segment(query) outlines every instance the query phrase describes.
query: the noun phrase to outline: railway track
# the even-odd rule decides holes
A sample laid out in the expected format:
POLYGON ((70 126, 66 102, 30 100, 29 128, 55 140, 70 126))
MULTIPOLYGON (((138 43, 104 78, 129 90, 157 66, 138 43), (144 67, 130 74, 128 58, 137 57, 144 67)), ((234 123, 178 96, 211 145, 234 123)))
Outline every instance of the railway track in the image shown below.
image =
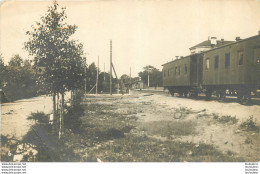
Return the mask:
MULTIPOLYGON (((144 89, 142 90, 132 90, 136 93, 145 94, 147 95, 151 94, 151 95, 155 94, 168 96, 170 95, 168 91, 169 90, 158 90, 144 89)), ((238 102, 237 97, 235 96, 226 96, 225 100, 221 102, 223 103, 227 103, 238 102)), ((247 105, 260 105, 260 96, 255 97, 255 95, 247 105)), ((186 98, 188 99, 192 99, 196 101, 197 100, 204 100, 206 99, 206 95, 204 94, 199 94, 197 98, 186 98)), ((216 101, 217 99, 217 97, 213 95, 212 96, 210 101, 216 101)), ((185 98, 187 97, 183 97, 176 95, 177 96, 172 96, 175 97, 181 98, 185 98)))

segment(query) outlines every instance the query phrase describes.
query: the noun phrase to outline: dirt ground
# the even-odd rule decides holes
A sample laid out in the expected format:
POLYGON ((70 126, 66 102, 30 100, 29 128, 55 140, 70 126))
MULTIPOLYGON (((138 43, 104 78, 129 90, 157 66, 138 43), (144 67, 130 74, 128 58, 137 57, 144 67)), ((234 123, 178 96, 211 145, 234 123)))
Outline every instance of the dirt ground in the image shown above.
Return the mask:
POLYGON ((245 161, 259 161, 260 156, 259 125, 260 106, 258 105, 244 106, 236 102, 222 103, 213 100, 213 101, 198 100, 175 97, 165 94, 141 93, 137 91, 132 91, 130 95, 120 96, 122 95, 106 96, 91 96, 91 98, 84 100, 89 104, 107 105, 115 109, 110 113, 124 114, 128 117, 135 116, 137 121, 135 128, 131 130, 130 134, 144 135, 162 141, 172 141, 189 143, 193 143, 197 146, 204 144, 211 145, 222 153, 227 155, 241 158, 245 161), (250 117, 254 125, 254 129, 248 129, 240 125, 250 122, 250 117))
MULTIPOLYGON (((168 94, 144 93, 137 91, 131 91, 130 95, 122 95, 116 94, 112 96, 104 94, 102 95, 89 95, 84 97, 81 105, 84 110, 84 114, 80 118, 80 125, 76 126, 77 132, 68 128, 65 132, 66 136, 62 139, 63 144, 58 146, 61 150, 63 147, 65 152, 73 153, 73 161, 106 161, 110 162, 117 161, 126 161, 130 162, 137 161, 161 161, 166 162, 173 161, 214 161, 259 161, 260 144, 259 125, 260 105, 243 106, 236 102, 221 103, 216 101, 197 100, 177 97, 172 97, 168 94)), ((6 111, 5 106, 2 106, 2 129, 2 135, 11 134, 6 132, 3 128, 9 126, 11 130, 27 131, 29 124, 14 124, 27 117, 16 116, 8 117, 10 110, 6 111)), ((66 161, 72 161, 69 156, 66 161)), ((19 110, 13 110, 12 112, 19 112, 19 110)), ((38 101, 33 99, 32 102, 38 101)))

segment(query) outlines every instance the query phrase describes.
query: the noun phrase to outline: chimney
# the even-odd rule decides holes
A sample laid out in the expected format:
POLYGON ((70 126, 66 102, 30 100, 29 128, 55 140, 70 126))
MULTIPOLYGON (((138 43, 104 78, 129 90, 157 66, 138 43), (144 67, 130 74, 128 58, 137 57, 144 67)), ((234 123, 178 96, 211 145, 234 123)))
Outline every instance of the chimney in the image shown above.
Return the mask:
POLYGON ((217 43, 217 37, 211 37, 210 40, 211 45, 216 45, 217 43))
POLYGON ((260 35, 260 29, 258 32, 258 35, 260 35))
POLYGON ((240 41, 242 39, 240 37, 236 37, 235 39, 236 41, 240 41))
POLYGON ((179 56, 175 56, 176 58, 177 60, 179 56))
POLYGON ((221 45, 224 45, 224 39, 222 37, 221 41, 221 45))

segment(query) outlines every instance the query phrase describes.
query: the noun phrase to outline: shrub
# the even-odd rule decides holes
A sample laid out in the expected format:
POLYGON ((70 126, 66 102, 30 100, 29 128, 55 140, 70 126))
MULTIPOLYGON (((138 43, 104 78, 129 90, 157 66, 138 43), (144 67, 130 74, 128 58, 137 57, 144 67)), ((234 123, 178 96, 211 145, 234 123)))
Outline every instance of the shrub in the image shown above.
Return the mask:
POLYGON ((256 131, 260 129, 258 128, 260 127, 256 126, 256 122, 254 120, 253 116, 250 116, 249 119, 248 119, 239 126, 242 128, 242 129, 256 131))

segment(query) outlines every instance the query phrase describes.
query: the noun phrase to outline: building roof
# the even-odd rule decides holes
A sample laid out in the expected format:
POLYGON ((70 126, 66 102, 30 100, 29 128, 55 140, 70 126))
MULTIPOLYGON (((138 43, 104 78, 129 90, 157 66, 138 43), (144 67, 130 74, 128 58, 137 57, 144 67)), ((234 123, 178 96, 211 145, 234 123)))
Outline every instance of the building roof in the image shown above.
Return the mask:
MULTIPOLYGON (((197 47, 211 47, 211 40, 208 40, 204 41, 188 49, 193 49, 197 47)), ((216 47, 217 47, 228 44, 234 42, 234 41, 217 40, 217 42, 216 47)))

